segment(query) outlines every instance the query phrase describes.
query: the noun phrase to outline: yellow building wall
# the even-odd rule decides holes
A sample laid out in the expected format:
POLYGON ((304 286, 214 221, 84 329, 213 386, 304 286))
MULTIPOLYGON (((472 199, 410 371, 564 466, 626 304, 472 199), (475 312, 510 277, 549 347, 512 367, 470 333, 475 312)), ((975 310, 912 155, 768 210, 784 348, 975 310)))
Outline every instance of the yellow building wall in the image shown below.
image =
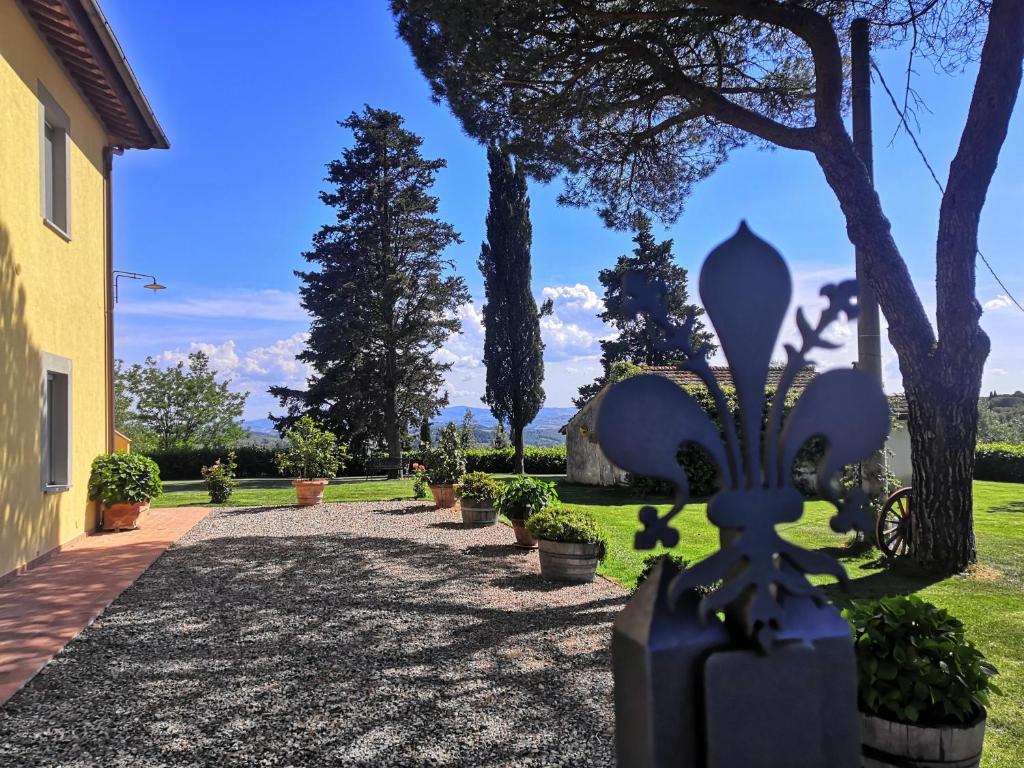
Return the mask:
POLYGON ((0 576, 95 527, 96 507, 86 499, 91 460, 107 449, 107 425, 105 211, 105 182, 103 172, 104 129, 14 0, 0 0, 0 576), (41 479, 41 354, 46 352, 72 360, 71 419, 72 423, 71 488, 63 493, 43 494, 41 479), (41 213, 40 103, 37 96, 40 81, 70 118, 70 242, 44 225, 41 213))

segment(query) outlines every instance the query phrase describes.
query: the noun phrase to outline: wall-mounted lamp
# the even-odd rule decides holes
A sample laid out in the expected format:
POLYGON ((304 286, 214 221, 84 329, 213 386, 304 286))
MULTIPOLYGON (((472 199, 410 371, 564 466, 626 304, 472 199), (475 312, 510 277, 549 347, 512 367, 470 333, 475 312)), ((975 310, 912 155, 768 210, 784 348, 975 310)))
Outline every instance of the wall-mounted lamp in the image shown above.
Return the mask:
POLYGON ((114 302, 117 303, 119 298, 119 282, 120 278, 124 277, 129 279, 140 280, 148 278, 150 282, 141 286, 154 292, 166 289, 166 286, 158 283, 153 275, 117 270, 112 273, 114 280, 114 302))

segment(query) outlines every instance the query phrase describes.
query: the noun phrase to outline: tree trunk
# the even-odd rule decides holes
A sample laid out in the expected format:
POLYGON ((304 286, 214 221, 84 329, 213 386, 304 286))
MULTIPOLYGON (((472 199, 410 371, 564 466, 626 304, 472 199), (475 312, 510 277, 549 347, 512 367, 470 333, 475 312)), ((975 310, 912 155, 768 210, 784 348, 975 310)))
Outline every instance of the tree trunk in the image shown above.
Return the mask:
MULTIPOLYGON (((918 564, 928 569, 949 573, 961 571, 977 559, 973 525, 973 481, 979 392, 975 382, 980 382, 980 373, 964 371, 955 387, 944 385, 940 377, 915 374, 908 375, 905 370, 904 377, 909 413, 909 431, 912 455, 913 521, 911 529, 911 557, 918 564)), ((976 362, 979 369, 984 357, 976 362)))
POLYGON ((517 474, 525 474, 524 457, 524 425, 511 424, 514 451, 513 464, 513 472, 517 474))
POLYGON ((401 433, 398 416, 396 356, 393 350, 388 350, 385 363, 387 379, 387 389, 385 397, 385 436, 387 444, 389 465, 387 475, 389 479, 397 479, 400 474, 400 467, 402 462, 401 433))

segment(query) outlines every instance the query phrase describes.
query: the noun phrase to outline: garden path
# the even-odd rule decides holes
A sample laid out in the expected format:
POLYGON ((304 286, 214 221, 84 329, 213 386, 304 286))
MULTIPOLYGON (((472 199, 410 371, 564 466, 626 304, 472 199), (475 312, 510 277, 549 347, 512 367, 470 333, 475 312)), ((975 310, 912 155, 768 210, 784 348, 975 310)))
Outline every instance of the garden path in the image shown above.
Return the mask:
POLYGON ((190 531, 0 711, 0 765, 123 766, 188 765, 503 766, 612 765, 614 724, 609 659, 610 622, 625 601, 625 591, 608 581, 562 587, 540 580, 536 554, 514 550, 508 527, 464 529, 455 511, 435 510, 421 502, 370 502, 314 506, 217 510, 190 531))

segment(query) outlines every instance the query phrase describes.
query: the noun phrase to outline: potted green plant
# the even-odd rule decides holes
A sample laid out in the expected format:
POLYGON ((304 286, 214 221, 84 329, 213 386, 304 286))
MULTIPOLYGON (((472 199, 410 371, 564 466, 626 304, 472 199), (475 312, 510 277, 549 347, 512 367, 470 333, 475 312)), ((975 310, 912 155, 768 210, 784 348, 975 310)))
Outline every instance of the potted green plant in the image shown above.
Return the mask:
POLYGON ((347 457, 344 446, 339 445, 334 434, 319 427, 309 415, 300 418, 284 435, 287 444, 285 449, 276 455, 276 463, 281 474, 289 474, 294 477, 293 484, 296 490, 297 501, 300 506, 312 506, 322 501, 325 487, 343 466, 343 460, 347 457))
POLYGON ((440 430, 437 444, 427 450, 425 458, 427 479, 437 508, 451 508, 455 506, 454 486, 465 474, 466 464, 462 438, 458 429, 454 424, 450 423, 440 430))
POLYGON ((590 513, 559 507, 551 507, 543 510, 531 516, 526 524, 528 530, 539 542, 539 557, 542 576, 547 579, 573 583, 584 583, 593 581, 598 563, 604 559, 607 548, 607 539, 597 526, 594 518, 590 513))
POLYGON ((201 473, 210 496, 211 503, 221 504, 227 502, 237 486, 234 473, 237 468, 236 454, 233 450, 227 454, 226 460, 222 462, 219 457, 210 467, 205 466, 201 467, 201 473))
POLYGON ((498 513, 494 506, 494 502, 500 488, 498 484, 489 474, 482 472, 473 472, 465 474, 455 491, 457 497, 460 501, 460 508, 464 525, 493 525, 497 523, 498 513))
POLYGON ((990 679, 997 672, 965 637, 963 624, 949 613, 912 595, 883 598, 875 601, 856 602, 844 611, 854 636, 858 671, 858 697, 861 714, 862 750, 865 766, 928 766, 945 765, 969 768, 980 765, 989 693, 1000 693, 990 679))
POLYGON ((89 499, 100 503, 102 510, 102 529, 107 530, 135 529, 141 511, 148 509, 150 500, 163 493, 159 473, 159 467, 153 460, 141 454, 118 452, 99 456, 93 460, 88 487, 89 499))
POLYGON ((558 506, 560 502, 553 482, 545 482, 521 475, 508 482, 501 490, 496 500, 496 505, 498 512, 508 518, 512 526, 518 547, 531 549, 537 547, 537 542, 526 528, 526 523, 531 516, 545 508, 558 506))

